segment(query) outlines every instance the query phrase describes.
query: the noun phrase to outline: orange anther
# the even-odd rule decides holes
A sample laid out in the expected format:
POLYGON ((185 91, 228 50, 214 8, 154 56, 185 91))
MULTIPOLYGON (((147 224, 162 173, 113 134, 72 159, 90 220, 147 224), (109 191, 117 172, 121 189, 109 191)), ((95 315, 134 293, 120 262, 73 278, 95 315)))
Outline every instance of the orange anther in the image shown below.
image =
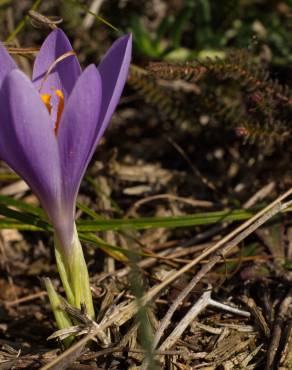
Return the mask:
MULTIPOLYGON (((59 99, 57 107, 56 118, 54 129, 55 133, 56 136, 57 134, 61 118, 62 113, 64 108, 64 96, 61 90, 58 89, 54 91, 56 95, 59 99)), ((52 110, 51 99, 51 95, 49 94, 40 94, 41 98, 43 102, 47 108, 50 115, 51 115, 52 110)))
POLYGON ((57 89, 59 90, 55 90, 55 93, 59 99, 57 111, 57 116, 54 129, 55 131, 56 136, 58 131, 58 130, 62 113, 64 108, 64 96, 61 90, 57 89))
POLYGON ((49 94, 41 94, 41 98, 46 107, 47 107, 49 114, 51 114, 52 107, 51 102, 51 95, 49 94))

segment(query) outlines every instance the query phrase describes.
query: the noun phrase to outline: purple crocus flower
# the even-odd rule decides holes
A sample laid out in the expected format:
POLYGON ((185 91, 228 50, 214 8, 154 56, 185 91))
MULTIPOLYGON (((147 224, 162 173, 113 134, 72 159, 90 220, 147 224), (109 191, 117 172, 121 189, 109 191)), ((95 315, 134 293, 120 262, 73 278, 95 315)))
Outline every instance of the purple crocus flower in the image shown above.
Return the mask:
MULTIPOLYGON (((32 81, 20 71, 0 42, 0 158, 7 162, 29 185, 40 201, 54 227, 56 261, 68 302, 78 308, 85 303, 89 317, 94 318, 94 311, 87 268, 75 226, 75 208, 77 195, 83 175, 119 101, 127 77, 131 55, 131 35, 122 37, 115 42, 97 68, 92 64, 82 72, 78 61, 66 36, 60 29, 52 31, 42 45, 34 64, 32 81)), ((71 319, 60 308, 60 299, 48 278, 45 283, 53 311, 59 328, 65 328, 72 324, 71 319)))
POLYGON ((56 29, 50 33, 42 45, 34 64, 32 81, 19 70, 12 59, 0 43, 0 157, 26 181, 37 196, 51 221, 64 254, 70 258, 72 240, 74 233, 74 223, 76 198, 84 173, 117 105, 127 77, 131 54, 131 35, 123 36, 113 44, 97 68, 92 64, 82 71, 68 39, 61 29, 56 29))

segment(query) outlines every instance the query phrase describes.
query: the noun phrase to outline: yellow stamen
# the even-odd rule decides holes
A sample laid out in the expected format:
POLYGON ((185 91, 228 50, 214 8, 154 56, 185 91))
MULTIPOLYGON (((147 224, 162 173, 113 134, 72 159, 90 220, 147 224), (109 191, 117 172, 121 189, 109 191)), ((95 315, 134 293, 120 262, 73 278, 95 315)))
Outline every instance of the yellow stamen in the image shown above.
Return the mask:
POLYGON ((58 130, 62 113, 64 108, 64 96, 61 90, 57 89, 59 90, 55 90, 55 93, 59 99, 59 101, 57 111, 57 116, 54 129, 55 131, 56 136, 57 135, 58 130))
MULTIPOLYGON (((57 104, 56 120, 54 128, 55 134, 56 136, 57 134, 61 118, 62 113, 64 108, 64 96, 61 90, 58 89, 54 91, 56 95, 59 99, 58 106, 57 104)), ((40 94, 41 98, 47 108, 50 115, 52 110, 51 99, 51 95, 49 94, 40 94)))
POLYGON ((46 107, 47 107, 49 114, 51 114, 52 107, 51 102, 51 95, 49 94, 41 94, 41 98, 46 107))

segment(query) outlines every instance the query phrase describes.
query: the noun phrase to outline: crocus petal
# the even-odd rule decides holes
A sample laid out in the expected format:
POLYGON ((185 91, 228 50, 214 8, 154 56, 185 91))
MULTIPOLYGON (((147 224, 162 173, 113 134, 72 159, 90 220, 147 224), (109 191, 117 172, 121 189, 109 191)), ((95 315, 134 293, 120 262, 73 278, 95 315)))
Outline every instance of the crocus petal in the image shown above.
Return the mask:
POLYGON ((120 38, 114 43, 100 63, 98 67, 102 81, 102 102, 99 121, 96 128, 95 141, 92 147, 91 155, 89 157, 89 161, 93 154, 99 141, 103 134, 115 110, 123 90, 127 77, 131 58, 132 44, 132 37, 131 34, 120 38))
POLYGON ((6 50, 6 49, 0 42, 0 87, 5 77, 12 69, 17 68, 17 67, 15 63, 6 50))
POLYGON ((98 123, 101 101, 101 78, 99 72, 93 64, 86 68, 77 81, 63 112, 57 136, 60 155, 60 161, 62 170, 63 196, 66 198, 65 203, 73 207, 73 213, 75 206, 75 201, 82 177, 84 174, 93 142, 95 138, 96 127, 98 123))
POLYGON ((60 191, 60 169, 57 144, 50 122, 50 118, 46 108, 42 102, 39 95, 31 82, 22 72, 17 69, 13 69, 5 78, 0 90, 0 123, 1 127, 0 144, 0 157, 25 180, 37 196, 51 219, 54 218, 57 211, 58 202, 60 191))
POLYGON ((37 90, 42 94, 48 94, 52 95, 51 103, 52 105, 52 118, 55 122, 56 116, 57 106, 59 102, 58 98, 55 94, 55 90, 61 90, 66 100, 70 94, 81 71, 80 65, 76 56, 71 54, 66 54, 74 51, 67 37, 61 29, 54 29, 48 36, 43 43, 34 63, 33 74, 33 78, 32 78, 37 90), (48 72, 54 65, 54 67, 48 74, 48 72), (60 58, 57 63, 58 58, 60 58))

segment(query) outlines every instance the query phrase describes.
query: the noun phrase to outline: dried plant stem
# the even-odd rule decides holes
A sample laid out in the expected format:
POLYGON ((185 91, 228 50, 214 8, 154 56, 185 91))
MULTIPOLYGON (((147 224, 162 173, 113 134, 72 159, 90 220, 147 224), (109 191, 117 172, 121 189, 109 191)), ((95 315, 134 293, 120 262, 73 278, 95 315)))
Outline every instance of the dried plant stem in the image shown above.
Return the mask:
MULTIPOLYGON (((185 330, 190 324, 206 307, 211 306, 221 309, 225 311, 241 315, 247 317, 251 316, 249 312, 238 309, 216 301, 211 298, 211 287, 209 287, 189 310, 187 313, 176 326, 172 332, 159 347, 158 352, 166 350, 172 347, 175 343, 181 336, 185 330)), ((145 360, 145 365, 142 365, 141 370, 146 370, 147 366, 145 368, 146 362, 145 360)))
POLYGON ((45 291, 39 291, 39 292, 32 294, 27 295, 23 297, 10 301, 5 301, 4 303, 6 307, 8 307, 20 305, 20 304, 29 302, 33 300, 39 299, 45 296, 47 296, 47 292, 45 291))
POLYGON ((232 307, 228 305, 224 304, 221 303, 216 301, 211 298, 210 297, 208 305, 225 311, 228 312, 246 317, 250 317, 251 315, 248 311, 242 310, 235 307, 232 307))
MULTIPOLYGON (((209 306, 211 306, 225 310, 225 311, 241 315, 247 317, 251 316, 249 312, 238 309, 221 303, 216 301, 211 298, 211 290, 209 287, 191 308, 178 324, 177 324, 175 328, 171 333, 160 346, 158 350, 159 353, 168 349, 172 347, 179 339, 188 326, 189 326, 202 311, 209 306)), ((140 370, 145 370, 148 368, 149 364, 148 358, 145 357, 140 370)), ((152 356, 154 355, 155 351, 153 351, 152 356)))
POLYGON ((201 207, 208 208, 212 207, 213 203, 209 201, 201 200, 194 199, 185 197, 180 197, 173 194, 157 194, 155 195, 146 197, 139 200, 133 204, 126 214, 125 217, 136 215, 137 210, 143 205, 154 200, 163 199, 176 201, 190 205, 194 207, 201 207))
MULTIPOLYGON (((185 330, 189 325, 198 315, 201 312, 209 305, 211 297, 211 290, 207 289, 201 296, 176 326, 175 328, 162 344, 158 350, 165 350, 171 348, 174 343, 178 340, 185 330)), ((141 370, 146 370, 148 365, 145 361, 142 365, 141 370)))
POLYGON ((28 13, 29 16, 33 22, 36 22, 36 25, 44 25, 52 29, 52 30, 56 29, 58 24, 62 23, 63 19, 62 18, 52 17, 48 17, 34 10, 29 10, 28 13))

